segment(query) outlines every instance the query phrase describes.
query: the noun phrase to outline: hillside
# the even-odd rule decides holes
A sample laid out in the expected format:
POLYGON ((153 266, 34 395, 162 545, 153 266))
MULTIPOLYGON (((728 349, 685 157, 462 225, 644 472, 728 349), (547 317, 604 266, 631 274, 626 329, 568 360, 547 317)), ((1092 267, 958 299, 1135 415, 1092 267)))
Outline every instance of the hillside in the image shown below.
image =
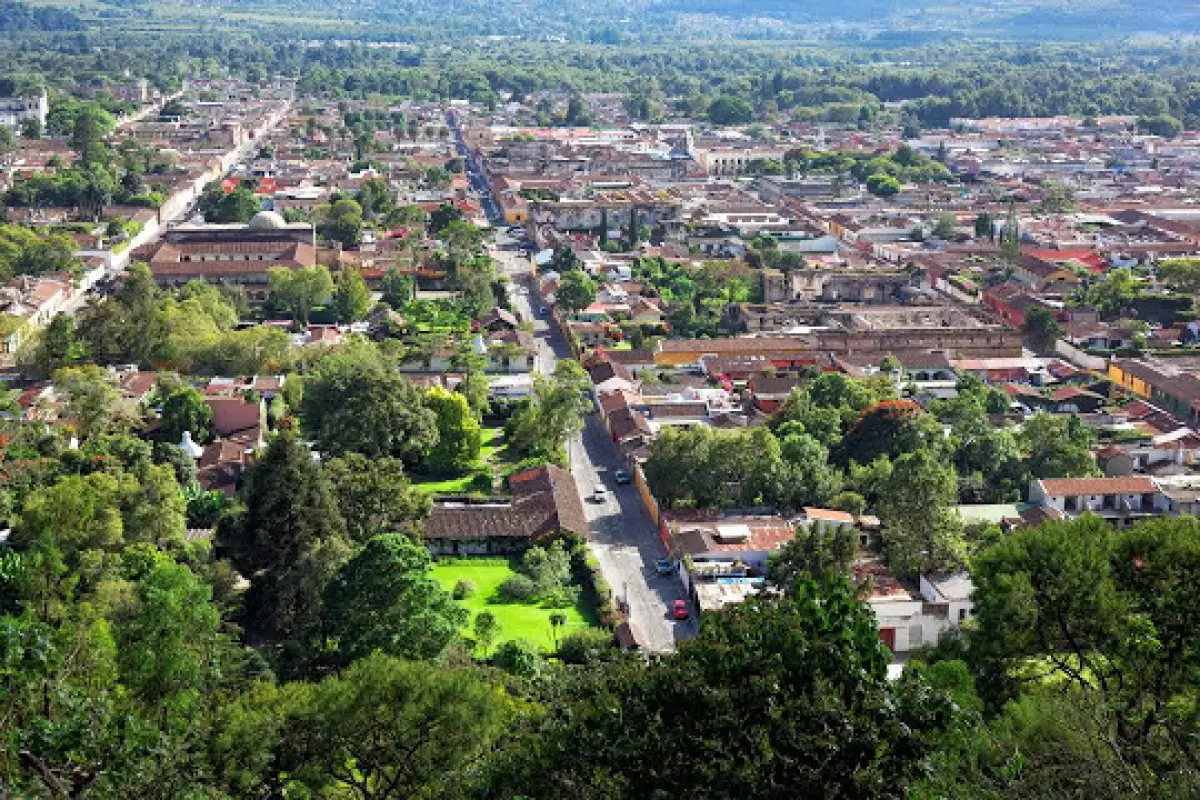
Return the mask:
MULTIPOLYGON (((95 21, 197 20, 218 24, 239 23, 287 25, 289 20, 311 33, 332 29, 384 36, 451 39, 465 35, 614 42, 692 39, 832 39, 901 44, 948 38, 977 37, 1029 40, 1083 40, 1144 35, 1195 37, 1200 33, 1200 6, 1190 0, 1156 0, 1152 15, 1139 0, 992 0, 968 4, 942 0, 669 0, 615 0, 602 4, 580 0, 525 0, 513 3, 496 0, 334 0, 211 0, 150 3, 143 0, 91 0, 76 7, 95 21)), ((33 0, 32 5, 60 5, 61 0, 33 0)))

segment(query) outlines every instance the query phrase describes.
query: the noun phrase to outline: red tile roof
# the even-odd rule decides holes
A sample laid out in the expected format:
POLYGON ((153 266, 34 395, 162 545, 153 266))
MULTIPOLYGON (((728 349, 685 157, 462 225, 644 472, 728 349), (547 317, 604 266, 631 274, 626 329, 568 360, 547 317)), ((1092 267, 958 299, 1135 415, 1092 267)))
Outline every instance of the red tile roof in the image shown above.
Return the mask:
POLYGON ((1125 477, 1044 479, 1040 482, 1048 495, 1055 496, 1129 494, 1155 493, 1157 489, 1152 480, 1146 477, 1129 476, 1125 477))

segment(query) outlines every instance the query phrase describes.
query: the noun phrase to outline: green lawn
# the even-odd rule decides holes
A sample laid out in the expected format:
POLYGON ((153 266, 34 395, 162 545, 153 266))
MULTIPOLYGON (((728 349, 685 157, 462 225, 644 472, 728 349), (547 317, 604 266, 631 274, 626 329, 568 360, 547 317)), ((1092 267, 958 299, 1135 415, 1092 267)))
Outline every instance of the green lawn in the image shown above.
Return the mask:
POLYGON ((503 443, 504 435, 501 427, 484 427, 482 431, 482 443, 478 467, 462 476, 441 477, 413 476, 412 481, 415 488, 429 496, 467 494, 474 475, 485 468, 492 469, 493 465, 503 466, 508 460, 508 445, 503 443))
POLYGON ((471 625, 476 614, 486 609, 492 612, 500 622, 501 630, 493 649, 504 641, 516 639, 528 639, 546 652, 553 652, 554 648, 550 616, 556 610, 568 614, 568 624, 559 630, 560 637, 573 631, 596 625, 594 610, 586 604, 586 599, 583 595, 575 608, 557 609, 548 608, 535 604, 511 604, 499 598, 498 588, 507 578, 515 574, 512 561, 498 558, 441 559, 433 568, 433 577, 448 591, 452 591, 458 580, 469 580, 476 586, 474 596, 458 602, 471 612, 471 617, 463 631, 466 636, 473 638, 471 625))

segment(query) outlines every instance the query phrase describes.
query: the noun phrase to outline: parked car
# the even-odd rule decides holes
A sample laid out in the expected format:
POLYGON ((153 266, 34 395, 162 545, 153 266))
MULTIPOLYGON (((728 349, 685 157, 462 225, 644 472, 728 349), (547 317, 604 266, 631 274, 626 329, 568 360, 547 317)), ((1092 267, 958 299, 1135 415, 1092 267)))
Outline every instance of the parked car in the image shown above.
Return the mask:
POLYGON ((676 620, 686 620, 691 616, 686 601, 682 599, 678 599, 674 601, 673 610, 673 615, 676 620))
POLYGON ((607 499, 607 490, 602 486, 598 485, 593 488, 592 498, 595 503, 604 503, 607 499))
POLYGON ((547 316, 549 312, 547 306, 541 306, 539 309, 539 315, 543 317, 547 316))
POLYGON ((655 567, 657 574, 664 576, 673 574, 676 571, 674 565, 670 559, 666 558, 658 558, 655 563, 655 567))
POLYGON ((625 485, 631 483, 631 476, 625 469, 618 469, 614 474, 614 478, 617 484, 625 485))

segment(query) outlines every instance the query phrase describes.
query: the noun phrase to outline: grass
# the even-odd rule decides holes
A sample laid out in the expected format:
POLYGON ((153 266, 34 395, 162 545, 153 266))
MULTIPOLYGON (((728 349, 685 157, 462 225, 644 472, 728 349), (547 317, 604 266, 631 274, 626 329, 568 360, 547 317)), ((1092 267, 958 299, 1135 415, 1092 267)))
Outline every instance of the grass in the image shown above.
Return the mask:
POLYGON ((463 476, 443 479, 414 476, 412 482, 414 488, 427 495, 448 495, 467 494, 475 473, 471 472, 463 476))
POLYGON ((504 441, 504 434, 501 427, 484 427, 482 431, 482 442, 479 463, 464 475, 447 477, 435 476, 414 476, 412 480, 414 487, 423 493, 431 496, 465 494, 469 492, 470 485, 475 475, 485 470, 492 470, 494 466, 506 466, 511 460, 508 455, 509 447, 504 441))
POLYGON ((507 603, 499 596, 498 587, 507 579, 516 573, 513 562, 505 558, 476 558, 442 559, 434 565, 433 576, 445 590, 452 591, 458 580, 467 580, 474 584, 476 591, 474 595, 458 602, 470 611, 471 616, 463 630, 464 635, 473 639, 472 623, 478 613, 485 610, 491 611, 500 623, 501 629, 493 648, 508 640, 526 639, 538 646, 542 651, 549 653, 555 650, 550 615, 556 611, 567 613, 568 623, 559 630, 559 638, 576 631, 596 625, 594 610, 585 603, 585 597, 573 608, 555 609, 532 604, 507 603))

